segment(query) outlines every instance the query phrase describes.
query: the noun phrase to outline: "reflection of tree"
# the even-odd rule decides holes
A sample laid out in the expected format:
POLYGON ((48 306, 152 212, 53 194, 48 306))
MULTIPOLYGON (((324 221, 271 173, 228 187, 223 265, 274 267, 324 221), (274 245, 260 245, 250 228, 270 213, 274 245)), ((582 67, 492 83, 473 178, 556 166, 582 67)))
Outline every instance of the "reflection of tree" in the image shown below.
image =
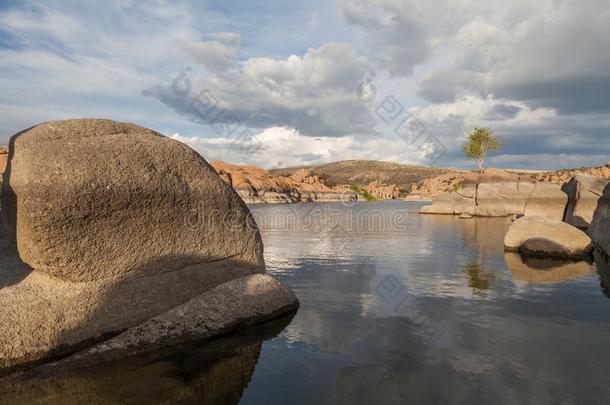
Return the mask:
POLYGON ((466 263, 463 267, 464 271, 468 277, 469 281, 469 287, 470 287, 476 290, 484 290, 489 289, 491 283, 493 283, 494 277, 493 273, 489 273, 484 270, 482 263, 478 262, 472 262, 470 263, 466 263))

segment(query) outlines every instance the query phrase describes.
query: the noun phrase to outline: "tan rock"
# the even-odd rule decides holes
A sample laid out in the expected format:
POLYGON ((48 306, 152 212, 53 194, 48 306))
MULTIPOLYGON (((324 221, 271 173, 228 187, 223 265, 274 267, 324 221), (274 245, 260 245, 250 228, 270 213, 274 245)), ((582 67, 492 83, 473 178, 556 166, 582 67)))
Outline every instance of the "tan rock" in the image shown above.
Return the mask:
MULTIPOLYGON (((142 127, 105 120, 86 119, 51 122, 34 127, 12 137, 2 196, 2 213, 5 233, 18 251, 2 244, 0 270, 0 368, 69 352, 139 324, 228 281, 264 272, 263 246, 257 227, 247 207, 234 191, 224 183, 202 157, 185 145, 142 127)), ((252 300, 262 316, 275 313, 284 305, 262 307, 252 300)), ((225 331, 236 324, 227 317, 225 331)))
POLYGON ((501 216, 519 215, 523 214, 528 195, 533 191, 535 182, 530 177, 522 176, 502 170, 496 169, 488 169, 480 177, 478 181, 476 200, 477 207, 476 216, 486 216, 490 217, 501 216))
POLYGON ((506 251, 519 251, 527 255, 546 257, 569 258, 585 257, 590 254, 592 247, 591 239, 582 231, 564 222, 540 217, 533 217, 523 216, 512 223, 507 232, 504 239, 504 246, 506 251))
POLYGON ((211 164, 224 181, 235 189, 242 199, 247 203, 286 203, 320 201, 350 201, 358 199, 358 195, 350 190, 348 186, 328 187, 320 177, 312 174, 309 170, 301 169, 287 177, 274 175, 263 169, 252 166, 237 165, 214 160, 211 164))
POLYGON ((610 185, 606 185, 601 198, 598 201, 597 207, 594 213, 591 225, 588 229, 587 233, 592 238, 593 242, 599 246, 604 251, 606 255, 610 255, 610 185))
POLYGON ((524 216, 533 216, 544 217, 561 221, 563 220, 568 201, 568 197, 566 193, 562 191, 560 185, 551 183, 539 182, 538 181, 527 199, 524 211, 524 216))
POLYGON ((601 178, 590 175, 578 174, 573 177, 566 183, 562 186, 562 190, 568 195, 568 203, 565 217, 565 221, 570 224, 583 229, 588 228, 591 223, 599 198, 601 197, 604 189, 609 182, 601 178))
POLYGON ((400 195, 400 189, 398 186, 391 184, 386 184, 378 181, 374 181, 363 187, 364 190, 374 197, 378 199, 382 199, 386 200, 393 199, 397 199, 400 195))

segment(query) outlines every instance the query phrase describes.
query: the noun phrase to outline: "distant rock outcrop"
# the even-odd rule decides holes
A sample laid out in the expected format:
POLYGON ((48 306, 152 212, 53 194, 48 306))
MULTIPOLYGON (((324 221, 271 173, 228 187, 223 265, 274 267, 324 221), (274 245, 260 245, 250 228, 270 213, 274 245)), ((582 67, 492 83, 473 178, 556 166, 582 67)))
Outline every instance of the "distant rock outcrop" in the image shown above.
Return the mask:
POLYGON ((561 221, 538 217, 523 216, 512 223, 507 232, 504 239, 504 246, 506 251, 518 251, 526 255, 544 257, 567 258, 579 258, 588 257, 591 252, 593 245, 590 237, 579 229, 566 223, 561 221))
MULTIPOLYGON (((0 367, 33 361, 70 352, 139 324, 186 302, 223 283, 265 272, 262 240, 251 214, 239 196, 221 180, 209 164, 189 147, 146 128, 107 120, 83 119, 44 123, 17 134, 11 140, 8 164, 5 173, 1 200, 5 251, 0 266, 0 367)), ((226 329, 285 310, 286 302, 272 301, 261 305, 255 297, 258 292, 246 286, 241 292, 258 304, 255 318, 250 312, 236 313, 225 322, 226 329)), ((296 298, 292 297, 292 308, 297 305, 296 298)))
POLYGON ((247 203, 286 203, 320 201, 351 201, 359 199, 359 195, 347 186, 330 187, 318 176, 305 169, 301 169, 292 173, 287 177, 274 175, 263 169, 253 166, 237 165, 214 160, 211 164, 223 180, 237 191, 241 198, 247 203))
POLYGON ((400 190, 398 186, 391 184, 386 184, 378 181, 374 181, 363 187, 363 190, 375 198, 380 199, 386 200, 395 199, 399 198, 400 194, 400 190))

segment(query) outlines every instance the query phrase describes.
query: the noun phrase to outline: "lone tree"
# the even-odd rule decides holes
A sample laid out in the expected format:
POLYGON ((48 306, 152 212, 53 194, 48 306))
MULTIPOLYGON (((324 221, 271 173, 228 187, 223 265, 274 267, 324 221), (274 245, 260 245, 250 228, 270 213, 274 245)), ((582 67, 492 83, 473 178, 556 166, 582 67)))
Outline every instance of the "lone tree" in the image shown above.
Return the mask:
POLYGON ((494 136, 490 128, 475 128, 468 138, 468 141, 464 144, 463 148, 466 158, 470 160, 477 160, 480 172, 483 173, 483 164, 489 152, 500 150, 503 145, 502 141, 494 136))

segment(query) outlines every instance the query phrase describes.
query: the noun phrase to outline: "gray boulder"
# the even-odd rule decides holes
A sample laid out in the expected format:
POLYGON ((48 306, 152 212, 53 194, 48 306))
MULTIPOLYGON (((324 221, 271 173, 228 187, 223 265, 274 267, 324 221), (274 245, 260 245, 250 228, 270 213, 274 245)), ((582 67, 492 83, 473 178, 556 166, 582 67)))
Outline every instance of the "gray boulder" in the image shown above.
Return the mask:
POLYGON ((587 232, 594 242, 604 251, 606 255, 610 255, 610 184, 605 187, 601 198, 598 201, 597 207, 594 213, 591 224, 587 232))
POLYGON ((590 225, 599 199, 602 195, 604 188, 608 185, 608 181, 604 179, 590 175, 582 174, 578 174, 573 177, 566 183, 562 186, 562 190, 568 195, 568 203, 565 218, 566 222, 582 229, 587 229, 590 225))
MULTIPOLYGON (((224 183, 202 157, 185 145, 142 127, 105 120, 84 119, 45 123, 16 134, 11 140, 8 165, 4 175, 2 199, 2 218, 9 251, 0 262, 0 272, 12 275, 0 278, 0 365, 7 367, 73 351, 132 327, 188 301, 206 291, 231 280, 264 272, 263 245, 256 225, 247 207, 231 187, 224 183)), ((274 313, 281 304, 272 302, 262 312, 274 313)))
POLYGON ((526 255, 544 257, 567 258, 578 258, 587 257, 590 253, 592 249, 592 241, 584 232, 564 222, 540 217, 533 217, 523 216, 512 223, 507 232, 504 239, 504 246, 506 251, 518 251, 526 255))

